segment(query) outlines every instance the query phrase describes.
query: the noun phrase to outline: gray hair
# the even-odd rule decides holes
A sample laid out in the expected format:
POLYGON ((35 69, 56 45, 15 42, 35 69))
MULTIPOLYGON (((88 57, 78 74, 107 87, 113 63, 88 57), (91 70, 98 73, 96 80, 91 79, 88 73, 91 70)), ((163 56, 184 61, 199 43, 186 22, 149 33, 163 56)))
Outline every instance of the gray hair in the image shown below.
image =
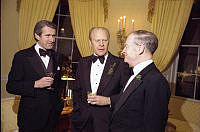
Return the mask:
POLYGON ((142 44, 153 54, 156 50, 158 46, 158 40, 157 36, 153 33, 145 30, 138 30, 133 32, 129 35, 133 35, 135 40, 135 43, 138 44, 142 44))

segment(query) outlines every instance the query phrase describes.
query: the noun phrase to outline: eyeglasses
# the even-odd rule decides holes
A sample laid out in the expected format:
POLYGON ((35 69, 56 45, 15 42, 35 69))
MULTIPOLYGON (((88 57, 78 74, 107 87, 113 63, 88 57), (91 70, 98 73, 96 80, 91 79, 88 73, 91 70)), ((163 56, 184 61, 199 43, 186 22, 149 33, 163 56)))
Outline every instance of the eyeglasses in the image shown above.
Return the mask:
POLYGON ((107 43, 109 41, 106 39, 98 39, 93 41, 97 42, 95 43, 107 43))

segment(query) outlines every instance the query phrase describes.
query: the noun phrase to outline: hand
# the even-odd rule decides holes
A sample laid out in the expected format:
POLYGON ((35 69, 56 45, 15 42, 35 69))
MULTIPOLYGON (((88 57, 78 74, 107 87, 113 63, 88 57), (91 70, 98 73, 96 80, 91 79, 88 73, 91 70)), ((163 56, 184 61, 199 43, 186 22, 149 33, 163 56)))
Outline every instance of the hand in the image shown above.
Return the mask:
POLYGON ((51 77, 44 77, 39 80, 35 81, 34 88, 42 88, 50 86, 53 84, 53 80, 55 80, 51 77))
POLYGON ((89 95, 87 100, 90 104, 95 105, 103 106, 104 105, 110 105, 110 97, 101 96, 95 95, 91 95, 90 97, 89 95))

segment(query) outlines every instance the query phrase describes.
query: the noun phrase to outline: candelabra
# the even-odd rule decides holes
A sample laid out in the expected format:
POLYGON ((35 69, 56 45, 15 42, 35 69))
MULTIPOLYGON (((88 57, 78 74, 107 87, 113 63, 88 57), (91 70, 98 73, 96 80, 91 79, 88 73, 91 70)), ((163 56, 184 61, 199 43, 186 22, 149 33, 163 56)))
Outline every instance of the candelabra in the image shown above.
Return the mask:
MULTIPOLYGON (((121 16, 118 20, 118 28, 117 37, 117 41, 120 45, 120 51, 118 53, 119 57, 124 58, 124 54, 123 56, 122 52, 124 48, 127 36, 127 32, 126 25, 127 27, 126 22, 126 16, 121 17, 123 16, 121 16)), ((131 28, 133 32, 134 24, 134 19, 132 19, 132 27, 131 28)))
POLYGON ((127 36, 126 34, 126 30, 124 28, 123 30, 119 30, 117 33, 117 41, 120 45, 120 51, 118 53, 119 57, 124 58, 124 54, 123 56, 122 51, 123 51, 127 36))

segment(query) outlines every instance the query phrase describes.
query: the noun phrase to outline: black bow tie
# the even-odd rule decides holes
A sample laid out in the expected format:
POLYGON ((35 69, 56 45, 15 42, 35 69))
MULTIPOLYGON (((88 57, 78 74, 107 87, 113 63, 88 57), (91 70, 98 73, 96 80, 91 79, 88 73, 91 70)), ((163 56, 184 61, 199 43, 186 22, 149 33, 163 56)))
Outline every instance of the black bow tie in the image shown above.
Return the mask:
POLYGON ((93 55, 92 58, 93 63, 95 63, 97 60, 98 58, 101 63, 102 65, 104 63, 105 57, 103 56, 97 56, 93 55))
POLYGON ((40 56, 44 56, 44 58, 47 54, 50 58, 52 54, 51 50, 46 50, 46 51, 40 48, 39 49, 40 56))
POLYGON ((134 73, 133 68, 130 68, 130 74, 131 76, 135 74, 134 73))

